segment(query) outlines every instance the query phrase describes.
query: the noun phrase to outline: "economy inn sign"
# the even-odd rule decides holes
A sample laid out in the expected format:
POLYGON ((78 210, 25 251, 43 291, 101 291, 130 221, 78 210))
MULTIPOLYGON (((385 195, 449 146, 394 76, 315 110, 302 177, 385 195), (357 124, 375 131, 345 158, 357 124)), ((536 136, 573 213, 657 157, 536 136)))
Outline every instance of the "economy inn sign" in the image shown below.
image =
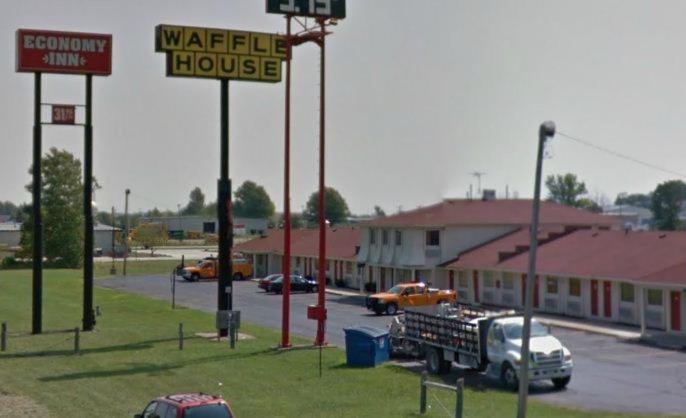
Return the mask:
POLYGON ((16 71, 21 72, 34 72, 101 75, 106 76, 111 74, 112 36, 108 34, 99 34, 40 30, 20 29, 16 33, 17 49, 16 71))
POLYGON ((266 82, 280 82, 282 77, 281 64, 286 58, 286 43, 282 36, 266 33, 168 25, 163 24, 156 27, 156 51, 167 53, 167 76, 193 77, 266 82))

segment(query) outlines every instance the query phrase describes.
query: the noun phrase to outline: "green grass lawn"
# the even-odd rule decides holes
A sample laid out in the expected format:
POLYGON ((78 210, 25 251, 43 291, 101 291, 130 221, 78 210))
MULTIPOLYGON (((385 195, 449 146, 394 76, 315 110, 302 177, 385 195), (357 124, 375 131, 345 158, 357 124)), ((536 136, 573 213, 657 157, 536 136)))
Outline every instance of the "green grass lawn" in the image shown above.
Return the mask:
MULTIPOLYGON (((135 276, 140 275, 169 274, 174 268, 180 264, 180 260, 175 260, 166 259, 162 260, 145 260, 143 261, 127 260, 127 275, 135 276)), ((111 262, 99 262, 94 264, 94 276, 97 278, 111 277, 110 271, 112 264, 111 262)), ((115 260, 115 266, 117 275, 123 275, 123 261, 115 260)), ((197 260, 185 260, 186 266, 195 264, 197 260)))
MULTIPOLYGON (((166 303, 107 289, 96 288, 96 304, 103 309, 95 332, 82 334, 82 355, 71 354, 73 344, 68 335, 58 334, 10 338, 8 352, 0 354, 0 391, 28 396, 46 408, 56 417, 126 417, 140 411, 151 398, 176 392, 199 391, 222 395, 231 403, 238 417, 418 417, 419 376, 396 366, 387 365, 374 369, 354 369, 346 367, 343 349, 323 350, 323 378, 318 377, 317 351, 276 352, 270 348, 278 341, 278 332, 246 324, 241 331, 257 338, 239 342, 238 349, 230 350, 227 345, 197 338, 186 340, 185 351, 179 351, 176 337, 178 324, 183 322, 187 334, 212 330, 214 316, 190 309, 171 310, 166 303)), ((49 330, 71 328, 80 325, 81 285, 79 270, 46 271, 44 281, 44 329, 49 330)), ((0 271, 0 320, 8 322, 11 334, 30 330, 31 272, 26 270, 0 271)), ((515 415, 516 397, 513 393, 467 389, 465 393, 465 417, 509 417, 515 415)), ((530 417, 624 417, 628 415, 580 412, 531 401, 530 417)), ((454 396, 446 392, 431 392, 429 417, 446 417, 438 401, 450 408, 454 403, 454 396)))

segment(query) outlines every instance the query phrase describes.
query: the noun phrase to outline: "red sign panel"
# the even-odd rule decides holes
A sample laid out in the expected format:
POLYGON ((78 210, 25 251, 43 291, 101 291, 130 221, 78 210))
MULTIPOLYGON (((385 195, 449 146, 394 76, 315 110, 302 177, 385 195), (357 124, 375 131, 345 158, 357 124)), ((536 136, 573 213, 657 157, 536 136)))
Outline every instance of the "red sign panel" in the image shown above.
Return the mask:
POLYGON ((17 72, 36 72, 105 75, 111 75, 112 35, 104 34, 98 34, 19 29, 16 36, 17 46, 17 72))
POLYGON ((52 105, 52 124, 75 124, 75 118, 76 111, 75 106, 71 105, 52 105))

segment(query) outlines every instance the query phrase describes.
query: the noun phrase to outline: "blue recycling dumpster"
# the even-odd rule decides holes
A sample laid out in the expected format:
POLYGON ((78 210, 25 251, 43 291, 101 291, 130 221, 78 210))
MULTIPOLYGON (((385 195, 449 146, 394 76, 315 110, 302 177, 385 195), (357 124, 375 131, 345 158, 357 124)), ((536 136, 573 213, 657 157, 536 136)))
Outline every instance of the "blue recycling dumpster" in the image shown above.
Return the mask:
POLYGON ((389 333, 387 330, 366 326, 357 326, 344 329, 345 335, 347 363, 349 366, 364 367, 373 367, 383 363, 389 359, 389 333))

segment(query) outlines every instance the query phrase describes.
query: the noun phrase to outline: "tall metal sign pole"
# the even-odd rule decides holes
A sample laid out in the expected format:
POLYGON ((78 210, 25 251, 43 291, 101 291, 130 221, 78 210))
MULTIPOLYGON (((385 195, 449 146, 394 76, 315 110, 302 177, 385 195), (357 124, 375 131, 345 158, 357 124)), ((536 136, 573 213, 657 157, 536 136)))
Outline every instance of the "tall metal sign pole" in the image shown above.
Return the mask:
POLYGON ((42 145, 41 104, 41 73, 36 71, 34 85, 34 129, 33 136, 34 140, 33 149, 33 168, 32 195, 33 203, 32 207, 33 223, 33 272, 32 295, 32 334, 40 334, 42 331, 42 269, 43 265, 42 234, 41 195, 42 188, 41 167, 42 145))
POLYGON ((293 46, 291 42, 291 31, 292 15, 285 16, 287 20, 286 51, 287 55, 286 62, 285 113, 284 166, 284 254, 282 265, 283 282, 282 317, 282 331, 280 347, 285 348, 290 347, 290 293, 291 229, 290 194, 290 117, 291 95, 291 67, 293 46))
POLYGON ((219 226, 219 274, 217 292, 217 327, 219 335, 235 337, 235 332, 229 333, 229 318, 233 316, 232 252, 233 242, 233 232, 231 208, 231 182, 229 178, 229 80, 238 80, 275 83, 281 81, 281 65, 286 56, 285 38, 273 34, 222 29, 167 25, 157 25, 156 30, 156 51, 166 53, 167 76, 218 79, 220 83, 220 177, 217 184, 218 197, 217 214, 219 226))
POLYGON ((325 210, 326 206, 325 187, 325 40, 326 32, 325 28, 326 22, 325 18, 321 17, 317 19, 320 26, 321 37, 320 42, 320 133, 319 148, 319 232, 318 300, 319 312, 315 345, 320 346, 325 344, 326 304, 325 293, 327 264, 326 255, 326 221, 325 210))
MULTIPOLYGON (((112 36, 108 34, 103 34, 25 29, 19 29, 16 33, 17 60, 16 65, 16 72, 34 72, 35 81, 33 169, 32 195, 33 199, 33 288, 32 333, 39 334, 42 330, 42 269, 43 265, 41 199, 41 160, 42 146, 41 97, 41 73, 48 73, 86 75, 86 109, 84 154, 84 218, 85 216, 83 329, 87 331, 92 330, 94 324, 93 305, 93 224, 91 204, 92 198, 92 75, 107 76, 111 74, 112 36)), ((75 105, 52 105, 52 124, 66 124, 75 125, 75 105)))
POLYGON ((320 46, 320 129, 319 154, 319 248, 318 271, 318 306, 307 314, 310 318, 318 321, 315 345, 325 345, 326 302, 325 298, 326 276, 326 230, 325 207, 325 36, 329 34, 326 30, 326 25, 335 25, 338 19, 345 19, 345 0, 266 0, 267 13, 285 14, 287 19, 287 34, 286 38, 288 55, 287 63, 286 96, 284 207, 284 259, 282 265, 284 280, 281 347, 289 347, 290 287, 290 234, 291 230, 290 207, 290 104, 290 73, 293 47, 311 41, 320 46), (319 25, 318 31, 301 24, 304 30, 294 35, 291 32, 291 21, 295 16, 314 17, 319 25))
POLYGON ((530 229, 530 244, 528 268, 528 273, 526 283, 524 322, 522 337, 521 360, 519 379, 519 387, 518 418, 525 418, 527 407, 527 401, 529 381, 529 376, 531 321, 533 313, 533 303, 535 282, 536 256, 538 241, 538 231, 541 183, 543 156, 546 141, 555 135, 555 124, 552 122, 544 122, 539 129, 539 136, 534 196, 532 210, 532 215, 530 229))
POLYGON ((82 327, 84 331, 88 331, 92 330, 94 326, 93 297, 93 248, 94 244, 93 229, 93 222, 92 191, 93 179, 92 168, 93 160, 92 117, 92 77, 89 73, 86 77, 86 109, 84 153, 84 194, 83 203, 84 225, 84 262, 83 303, 83 322, 82 327))
MULTIPOLYGON (((217 311, 231 311, 233 304, 232 257, 231 258, 233 235, 232 221, 230 214, 231 184, 229 178, 229 79, 220 79, 220 117, 221 121, 220 138, 220 177, 218 181, 218 200, 217 211, 219 227, 219 264, 217 296, 217 311)), ((218 334, 222 337, 228 336, 228 329, 220 328, 218 334)))

